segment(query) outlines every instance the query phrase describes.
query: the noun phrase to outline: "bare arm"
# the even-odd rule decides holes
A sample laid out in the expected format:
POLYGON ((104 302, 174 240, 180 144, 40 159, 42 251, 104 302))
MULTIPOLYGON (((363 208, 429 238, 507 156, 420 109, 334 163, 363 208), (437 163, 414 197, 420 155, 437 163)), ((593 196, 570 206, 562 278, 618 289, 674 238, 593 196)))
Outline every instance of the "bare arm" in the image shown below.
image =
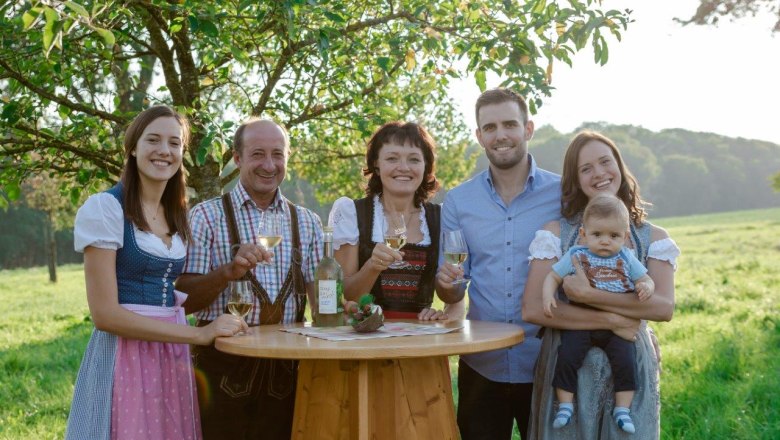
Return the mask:
MULTIPOLYGON (((668 262, 649 258, 647 264, 648 274, 655 284, 654 294, 645 301, 640 301, 637 295, 618 295, 592 288, 580 269, 574 275, 565 277, 563 283, 565 292, 569 298, 575 301, 585 303, 602 310, 618 313, 627 317, 656 321, 668 321, 672 318, 674 306, 674 271, 672 265, 668 262)), ((660 228, 654 227, 651 237, 652 242, 668 237, 667 232, 660 228)), ((580 265, 575 264, 575 269, 580 265)))
POLYGON ((547 317, 553 317, 552 308, 557 308, 556 294, 563 279, 558 274, 551 270, 544 279, 542 292, 543 294, 543 306, 544 312, 547 317))
MULTIPOLYGON (((557 259, 533 259, 531 263, 522 301, 522 317, 524 321, 547 327, 574 330, 586 330, 609 329, 625 339, 631 340, 637 331, 640 323, 638 319, 628 318, 614 313, 581 307, 563 302, 559 302, 554 317, 545 316, 543 302, 543 287, 544 281, 557 259)), ((558 222, 551 222, 544 227, 558 236, 558 222)))
POLYGON ((455 303, 445 303, 443 311, 450 319, 456 320, 465 319, 466 313, 466 309, 465 298, 455 303))
POLYGON ((238 318, 228 315, 206 327, 195 327, 165 322, 140 315, 126 309, 119 304, 116 271, 116 251, 96 248, 88 245, 84 253, 84 268, 86 281, 87 299, 94 324, 97 329, 127 338, 152 341, 209 345, 217 336, 230 336, 242 329, 246 329, 246 324, 238 318))

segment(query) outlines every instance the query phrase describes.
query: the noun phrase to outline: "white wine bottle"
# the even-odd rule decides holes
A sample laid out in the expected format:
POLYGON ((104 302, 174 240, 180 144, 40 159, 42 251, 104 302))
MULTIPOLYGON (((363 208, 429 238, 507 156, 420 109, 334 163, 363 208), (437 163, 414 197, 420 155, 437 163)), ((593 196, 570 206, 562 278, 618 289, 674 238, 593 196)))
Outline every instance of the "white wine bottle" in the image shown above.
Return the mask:
POLYGON ((324 226, 324 256, 317 267, 316 274, 316 290, 315 303, 313 309, 314 325, 320 327, 340 326, 345 325, 343 311, 343 272, 341 266, 333 257, 333 227, 324 226))

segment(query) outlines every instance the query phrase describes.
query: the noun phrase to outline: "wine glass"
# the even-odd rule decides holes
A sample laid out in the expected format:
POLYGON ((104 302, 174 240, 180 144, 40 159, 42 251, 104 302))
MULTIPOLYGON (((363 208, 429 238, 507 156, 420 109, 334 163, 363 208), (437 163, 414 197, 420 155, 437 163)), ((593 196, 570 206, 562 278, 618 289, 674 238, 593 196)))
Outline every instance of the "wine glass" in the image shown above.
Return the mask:
MULTIPOLYGON (((406 224, 402 213, 392 213, 385 212, 384 219, 384 241, 387 246, 394 250, 399 251, 406 243, 407 237, 406 224)), ((397 269, 406 267, 408 265, 404 260, 394 262, 388 266, 388 268, 397 269)))
MULTIPOLYGON (((452 231, 445 231, 443 234, 443 248, 445 261, 458 267, 461 267, 462 263, 467 259, 468 253, 468 248, 462 232, 461 230, 454 230, 452 231)), ((469 280, 465 278, 459 278, 453 281, 452 284, 458 284, 467 283, 469 280)))
MULTIPOLYGON (((283 215, 266 209, 261 216, 260 223, 258 229, 259 231, 257 239, 259 244, 267 250, 270 251, 281 243, 282 239, 282 223, 283 215)), ((262 262, 258 264, 269 265, 274 264, 272 262, 262 262)))
MULTIPOLYGON (((251 282, 247 280, 236 280, 234 281, 229 281, 229 288, 228 311, 235 316, 244 319, 248 313, 252 310, 254 297, 251 282)), ((239 335, 245 335, 244 331, 237 333, 239 335)))

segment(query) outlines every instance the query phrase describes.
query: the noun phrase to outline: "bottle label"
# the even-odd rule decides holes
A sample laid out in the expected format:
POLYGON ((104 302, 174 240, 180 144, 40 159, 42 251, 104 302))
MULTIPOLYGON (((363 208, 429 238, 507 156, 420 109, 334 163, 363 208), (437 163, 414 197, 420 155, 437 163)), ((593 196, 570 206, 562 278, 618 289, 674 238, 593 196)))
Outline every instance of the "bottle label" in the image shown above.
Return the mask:
POLYGON ((318 283, 319 313, 322 314, 333 314, 337 313, 337 280, 320 280, 318 283))

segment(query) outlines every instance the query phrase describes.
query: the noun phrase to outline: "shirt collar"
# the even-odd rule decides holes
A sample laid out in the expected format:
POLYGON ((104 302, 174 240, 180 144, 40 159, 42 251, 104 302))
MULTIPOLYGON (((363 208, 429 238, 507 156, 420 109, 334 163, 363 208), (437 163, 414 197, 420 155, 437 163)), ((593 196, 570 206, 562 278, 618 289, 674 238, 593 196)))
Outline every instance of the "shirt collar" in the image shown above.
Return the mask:
MULTIPOLYGON (((529 152, 528 157, 528 162, 530 165, 529 171, 526 182, 525 189, 528 191, 534 191, 534 183, 537 173, 538 167, 532 155, 529 152)), ((495 190, 494 187, 490 168, 489 166, 485 173, 485 180, 488 185, 491 189, 495 190)))
MULTIPOLYGON (((247 203, 250 203, 252 207, 257 207, 256 203, 250 196, 243 185, 239 180, 236 185, 236 186, 232 192, 234 201, 239 206, 243 206, 247 203)), ((277 188, 274 199, 268 208, 272 208, 275 211, 283 210, 284 203, 283 202, 283 196, 281 192, 281 188, 277 188)))

